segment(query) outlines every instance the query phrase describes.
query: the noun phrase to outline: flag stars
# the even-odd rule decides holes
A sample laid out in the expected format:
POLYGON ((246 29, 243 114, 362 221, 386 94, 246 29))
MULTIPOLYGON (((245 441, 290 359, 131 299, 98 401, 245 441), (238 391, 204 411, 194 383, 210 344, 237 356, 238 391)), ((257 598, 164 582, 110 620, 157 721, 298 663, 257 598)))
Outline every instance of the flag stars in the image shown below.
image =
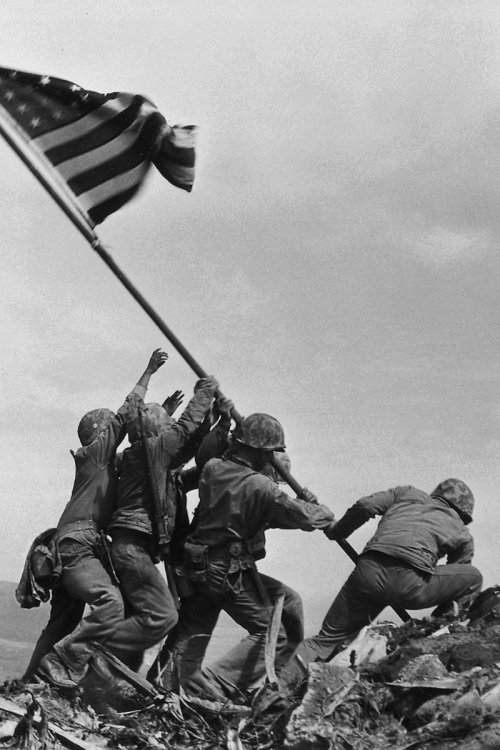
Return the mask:
POLYGON ((62 111, 57 110, 52 113, 53 120, 54 118, 57 122, 58 121, 63 118, 61 117, 63 116, 61 112, 62 111))
POLYGON ((6 100, 10 102, 14 97, 15 96, 13 91, 11 90, 9 90, 5 92, 4 97, 6 100))
POLYGON ((21 104, 17 106, 17 111, 22 114, 24 114, 25 113, 27 109, 27 105, 25 104, 21 104))
POLYGON ((32 128, 36 129, 39 126, 41 119, 40 117, 35 117, 31 119, 30 123, 32 127, 32 128))
POLYGON ((70 89, 72 92, 76 92, 81 91, 81 87, 75 84, 73 84, 70 88, 70 89))
POLYGON ((45 76, 40 79, 39 84, 40 86, 44 86, 48 85, 51 81, 50 77, 49 76, 45 76))

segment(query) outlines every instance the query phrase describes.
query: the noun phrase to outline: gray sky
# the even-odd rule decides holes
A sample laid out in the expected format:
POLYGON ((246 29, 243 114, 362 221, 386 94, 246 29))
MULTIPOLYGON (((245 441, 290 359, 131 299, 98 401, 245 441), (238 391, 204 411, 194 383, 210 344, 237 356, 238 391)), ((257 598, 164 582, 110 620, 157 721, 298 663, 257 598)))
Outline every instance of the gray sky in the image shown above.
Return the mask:
MULTIPOLYGON (((3 0, 1 33, 2 65, 61 77, 101 92, 124 90, 149 96, 169 121, 199 124, 197 177, 192 195, 184 194, 152 172, 139 196, 100 226, 99 235, 116 261, 206 370, 215 374, 242 414, 265 410, 282 420, 295 475, 339 515, 359 496, 408 482, 429 491, 444 478, 458 475, 476 494, 476 564, 483 570, 486 585, 497 583, 500 422, 498 321, 500 313, 498 240, 500 189, 500 6, 483 0, 468 3, 391 0, 239 1, 153 0, 143 3, 3 0)), ((190 392, 196 378, 6 145, 1 143, 0 200, 3 218, 0 294, 3 353, 1 415, 4 550, 0 562, 0 579, 18 580, 28 545, 37 532, 56 523, 72 489, 73 465, 68 448, 77 448, 76 426, 83 412, 99 406, 118 407, 157 345, 171 351, 171 359, 152 381, 149 398, 157 401, 178 387, 190 392)), ((271 531, 262 571, 283 579, 303 593, 312 628, 353 566, 340 549, 321 534, 271 531)), ((370 523, 350 539, 359 550, 375 527, 370 523)))

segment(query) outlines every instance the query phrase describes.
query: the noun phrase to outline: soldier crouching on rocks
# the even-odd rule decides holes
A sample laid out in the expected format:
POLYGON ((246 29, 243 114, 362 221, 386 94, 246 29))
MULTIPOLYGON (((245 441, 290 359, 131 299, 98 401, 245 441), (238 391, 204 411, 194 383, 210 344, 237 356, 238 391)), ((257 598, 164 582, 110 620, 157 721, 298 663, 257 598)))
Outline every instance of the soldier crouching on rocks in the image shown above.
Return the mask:
POLYGON ((92 641, 105 642, 123 616, 123 599, 107 563, 104 537, 102 531, 108 523, 114 506, 117 475, 115 461, 117 448, 125 437, 127 415, 145 395, 151 375, 161 367, 169 356, 158 348, 153 352, 145 371, 116 414, 107 409, 97 409, 87 413, 79 423, 78 433, 82 446, 73 455, 75 462, 75 479, 71 497, 59 521, 57 529, 57 542, 62 565, 61 577, 53 592, 50 618, 36 645, 23 679, 27 681, 35 674, 50 683, 60 687, 74 688, 84 675, 88 662, 93 654, 92 641), (86 603, 90 609, 89 614, 81 621, 86 603))
POLYGON ((453 601, 464 611, 481 589, 482 575, 471 563, 474 549, 472 536, 466 527, 472 520, 474 500, 471 490, 463 481, 447 478, 429 494, 412 486, 401 486, 360 499, 351 507, 332 529, 325 532, 329 539, 344 539, 376 514, 382 516, 375 534, 366 545, 353 571, 330 607, 318 634, 302 642, 277 677, 285 692, 292 692, 305 681, 304 666, 314 661, 327 661, 351 641, 361 629, 375 619, 385 607, 416 609, 436 607, 432 616, 442 616, 451 612, 453 601), (438 560, 446 555, 448 564, 437 565, 438 560))
MULTIPOLYGON (((239 688, 248 688, 265 673, 265 636, 271 616, 272 606, 265 582, 257 571, 255 560, 264 556, 264 529, 269 528, 300 529, 307 531, 334 527, 335 517, 327 507, 318 504, 314 495, 305 488, 303 499, 293 499, 283 492, 278 483, 262 473, 275 451, 284 451, 284 429, 276 419, 266 414, 258 413, 249 416, 233 431, 228 448, 223 457, 208 461, 201 474, 199 485, 200 499, 184 547, 184 563, 193 584, 193 594, 182 600, 178 627, 171 645, 172 662, 170 673, 165 671, 165 687, 170 687, 168 682, 177 671, 183 687, 215 697, 226 697, 210 677, 212 670, 200 671, 207 644, 222 609, 249 634, 217 663, 224 675, 224 680, 239 688)), ((278 656, 287 648, 286 630, 281 624, 277 645, 278 656)), ((271 579, 276 588, 281 583, 271 579)))

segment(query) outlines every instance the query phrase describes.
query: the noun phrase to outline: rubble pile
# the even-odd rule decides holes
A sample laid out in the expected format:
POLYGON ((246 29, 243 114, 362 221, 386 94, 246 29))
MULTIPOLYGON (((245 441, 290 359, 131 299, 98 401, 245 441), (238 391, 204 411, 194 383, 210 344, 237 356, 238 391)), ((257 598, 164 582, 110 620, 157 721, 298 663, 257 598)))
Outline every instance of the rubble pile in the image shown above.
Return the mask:
POLYGON ((494 610, 478 621, 412 620, 399 628, 389 623, 366 628, 347 650, 327 664, 310 664, 307 692, 300 703, 290 702, 276 690, 277 702, 260 713, 241 697, 238 701, 216 702, 180 693, 159 694, 153 698, 140 694, 122 680, 99 687, 88 683, 72 693, 64 693, 43 685, 26 685, 13 680, 0 687, 0 746, 32 749, 73 748, 92 750, 99 748, 193 750, 280 750, 411 750, 491 750, 500 748, 500 615, 494 610))

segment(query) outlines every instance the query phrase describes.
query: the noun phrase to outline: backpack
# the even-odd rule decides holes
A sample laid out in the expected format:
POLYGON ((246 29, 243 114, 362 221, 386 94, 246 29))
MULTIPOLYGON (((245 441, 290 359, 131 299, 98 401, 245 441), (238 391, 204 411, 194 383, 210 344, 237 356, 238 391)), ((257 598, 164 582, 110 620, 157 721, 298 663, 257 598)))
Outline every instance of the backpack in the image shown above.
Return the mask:
POLYGON ((22 608, 31 608, 39 606, 41 602, 46 602, 50 597, 50 591, 57 582, 61 574, 62 567, 57 544, 57 528, 50 528, 38 535, 31 545, 26 558, 21 578, 15 593, 16 599, 22 608))

